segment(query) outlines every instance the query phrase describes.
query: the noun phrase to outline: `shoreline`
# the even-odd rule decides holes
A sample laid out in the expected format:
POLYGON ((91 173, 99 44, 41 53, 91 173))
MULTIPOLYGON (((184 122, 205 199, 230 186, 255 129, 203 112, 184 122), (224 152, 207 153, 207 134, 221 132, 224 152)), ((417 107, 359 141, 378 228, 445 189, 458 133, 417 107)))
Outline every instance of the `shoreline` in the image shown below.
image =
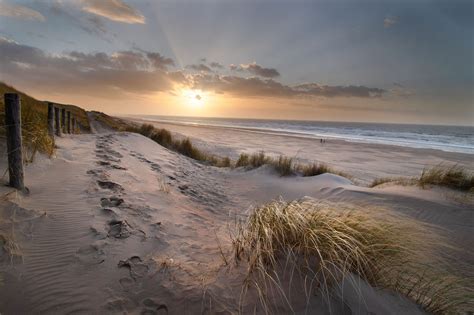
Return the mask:
MULTIPOLYGON (((288 130, 273 129, 269 128, 245 127, 241 127, 221 125, 211 124, 202 124, 190 122, 154 119, 147 119, 139 117, 117 116, 122 119, 144 123, 155 123, 171 125, 194 127, 225 129, 250 132, 258 134, 265 134, 315 140, 324 139, 334 141, 341 141, 358 144, 368 144, 392 146, 403 148, 434 150, 451 153, 457 153, 470 155, 474 155, 474 150, 471 152, 467 152, 459 150, 445 150, 433 147, 416 146, 414 142, 412 146, 399 143, 394 143, 394 144, 383 142, 386 140, 378 140, 352 139, 337 135, 327 135, 321 134, 321 135, 288 130)), ((463 128, 465 127, 469 128, 471 126, 459 126, 463 128)), ((448 127, 457 127, 455 126, 445 126, 448 127)), ((393 124, 397 126, 401 124, 393 124)), ((412 124, 406 124, 410 126, 412 124)))
POLYGON ((237 159, 240 153, 253 153, 261 151, 273 156, 283 155, 291 157, 300 162, 304 163, 321 162, 345 172, 349 173, 364 184, 370 183, 374 178, 389 177, 409 177, 421 175, 423 168, 444 164, 458 164, 473 172, 472 154, 467 153, 449 152, 436 149, 403 147, 395 145, 351 142, 341 139, 326 139, 326 143, 321 144, 319 139, 302 137, 285 134, 261 132, 237 128, 183 124, 124 118, 135 123, 148 123, 160 128, 167 129, 179 137, 189 137, 198 148, 215 155, 237 159))

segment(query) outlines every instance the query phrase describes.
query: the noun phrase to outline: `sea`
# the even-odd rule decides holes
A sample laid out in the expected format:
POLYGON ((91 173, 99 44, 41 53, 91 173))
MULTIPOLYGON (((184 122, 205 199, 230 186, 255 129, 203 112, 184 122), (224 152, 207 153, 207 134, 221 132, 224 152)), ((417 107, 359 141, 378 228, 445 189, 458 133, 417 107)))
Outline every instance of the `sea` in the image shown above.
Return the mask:
POLYGON ((177 116, 163 116, 148 115, 137 117, 144 120, 179 124, 186 125, 213 126, 237 129, 243 129, 263 133, 289 135, 298 137, 320 139, 340 139, 351 142, 385 144, 405 147, 437 149, 442 151, 474 154, 474 126, 454 126, 374 123, 312 121, 290 120, 246 119, 228 118, 191 117, 177 116))

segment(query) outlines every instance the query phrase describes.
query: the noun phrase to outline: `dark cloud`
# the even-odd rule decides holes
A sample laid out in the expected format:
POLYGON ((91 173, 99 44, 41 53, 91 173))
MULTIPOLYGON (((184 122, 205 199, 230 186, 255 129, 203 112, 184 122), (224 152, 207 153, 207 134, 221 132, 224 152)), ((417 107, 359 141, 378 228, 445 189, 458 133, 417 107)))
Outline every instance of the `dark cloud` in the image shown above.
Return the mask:
POLYGON ((241 63, 240 68, 247 71, 252 74, 267 78, 272 78, 280 76, 280 74, 276 69, 270 68, 265 68, 259 65, 254 62, 255 63, 246 64, 242 64, 241 63))
POLYGON ((197 71, 208 72, 212 72, 212 69, 206 65, 204 64, 198 64, 194 65, 189 65, 185 68, 191 69, 197 71))
POLYGON ((178 71, 173 72, 165 71, 170 62, 169 58, 165 58, 157 53, 150 53, 146 54, 134 51, 122 51, 111 54, 101 53, 86 53, 74 51, 52 55, 34 47, 19 44, 13 41, 0 37, 0 76, 6 80, 18 80, 40 88, 45 91, 62 92, 86 93, 96 96, 117 97, 125 93, 146 93, 173 90, 177 84, 185 84, 187 80, 184 74, 178 71))
POLYGON ((161 53, 155 52, 146 52, 146 54, 147 58, 151 61, 154 67, 158 69, 167 69, 167 67, 175 65, 174 61, 170 58, 165 57, 160 54, 161 53))
POLYGON ((377 88, 371 88, 363 86, 334 86, 320 85, 316 83, 309 83, 292 86, 282 84, 272 79, 261 79, 257 77, 246 78, 237 76, 216 75, 208 74, 199 74, 192 77, 193 88, 205 90, 211 90, 217 93, 225 93, 243 97, 338 97, 350 97, 371 98, 380 97, 387 91, 377 88))
POLYGON ((366 98, 371 97, 381 97, 385 90, 377 88, 371 88, 363 86, 334 86, 322 85, 315 83, 307 83, 294 86, 293 90, 298 94, 315 96, 332 97, 364 97, 366 98))
POLYGON ((127 4, 121 0, 82 0, 82 10, 86 12, 90 13, 109 19, 113 21, 131 24, 145 24, 145 17, 137 10, 131 6, 127 4))
POLYGON ((224 67, 223 65, 217 62, 212 62, 208 65, 210 65, 210 67, 219 69, 223 69, 224 67))

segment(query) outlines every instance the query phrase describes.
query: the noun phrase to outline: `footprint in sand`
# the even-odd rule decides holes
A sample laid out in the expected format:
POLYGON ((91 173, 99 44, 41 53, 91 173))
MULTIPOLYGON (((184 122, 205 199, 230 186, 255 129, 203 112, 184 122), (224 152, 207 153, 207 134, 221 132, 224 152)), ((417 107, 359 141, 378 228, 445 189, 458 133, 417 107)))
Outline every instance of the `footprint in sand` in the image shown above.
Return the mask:
POLYGON ((124 199, 114 196, 113 196, 109 198, 101 198, 101 206, 104 207, 118 207, 124 203, 124 199))
POLYGON ((109 221, 108 226, 109 224, 109 229, 108 236, 117 238, 122 239, 128 238, 132 233, 132 229, 131 227, 126 220, 114 220, 116 219, 109 221))
POLYGON ((107 189, 116 192, 120 192, 124 190, 122 186, 119 184, 109 181, 98 180, 97 183, 101 189, 107 189))
POLYGON ((145 264, 139 256, 133 256, 128 259, 119 261, 118 266, 120 268, 128 268, 130 272, 130 276, 135 280, 139 278, 143 278, 148 272, 149 268, 147 264, 145 264))
POLYGON ((147 298, 142 301, 142 304, 147 308, 143 310, 142 310, 141 314, 156 314, 163 313, 167 314, 168 313, 168 309, 166 305, 158 302, 151 298, 147 298))

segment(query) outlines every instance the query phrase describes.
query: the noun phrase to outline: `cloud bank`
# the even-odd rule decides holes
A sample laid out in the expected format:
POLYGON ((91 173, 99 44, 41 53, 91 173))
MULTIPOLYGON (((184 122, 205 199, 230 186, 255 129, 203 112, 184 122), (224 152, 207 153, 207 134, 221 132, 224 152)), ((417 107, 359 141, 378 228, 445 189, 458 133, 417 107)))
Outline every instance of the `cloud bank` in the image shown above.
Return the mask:
POLYGON ((190 69, 199 71, 199 73, 173 69, 175 64, 172 59, 164 56, 159 53, 141 50, 126 50, 108 54, 103 52, 87 53, 76 51, 70 51, 59 54, 50 54, 40 49, 0 37, 0 76, 6 80, 15 79, 45 91, 56 91, 72 93, 86 93, 90 95, 108 97, 116 97, 128 93, 140 93, 173 92, 182 88, 197 89, 244 98, 253 97, 291 98, 298 97, 308 98, 317 97, 324 97, 328 98, 339 97, 376 98, 387 92, 383 89, 352 85, 348 86, 330 86, 311 82, 292 86, 284 84, 267 77, 277 76, 278 70, 260 67, 253 63, 251 67, 240 69, 250 72, 255 71, 264 77, 255 76, 249 77, 219 74, 211 70, 211 68, 203 64, 189 66, 190 69))

